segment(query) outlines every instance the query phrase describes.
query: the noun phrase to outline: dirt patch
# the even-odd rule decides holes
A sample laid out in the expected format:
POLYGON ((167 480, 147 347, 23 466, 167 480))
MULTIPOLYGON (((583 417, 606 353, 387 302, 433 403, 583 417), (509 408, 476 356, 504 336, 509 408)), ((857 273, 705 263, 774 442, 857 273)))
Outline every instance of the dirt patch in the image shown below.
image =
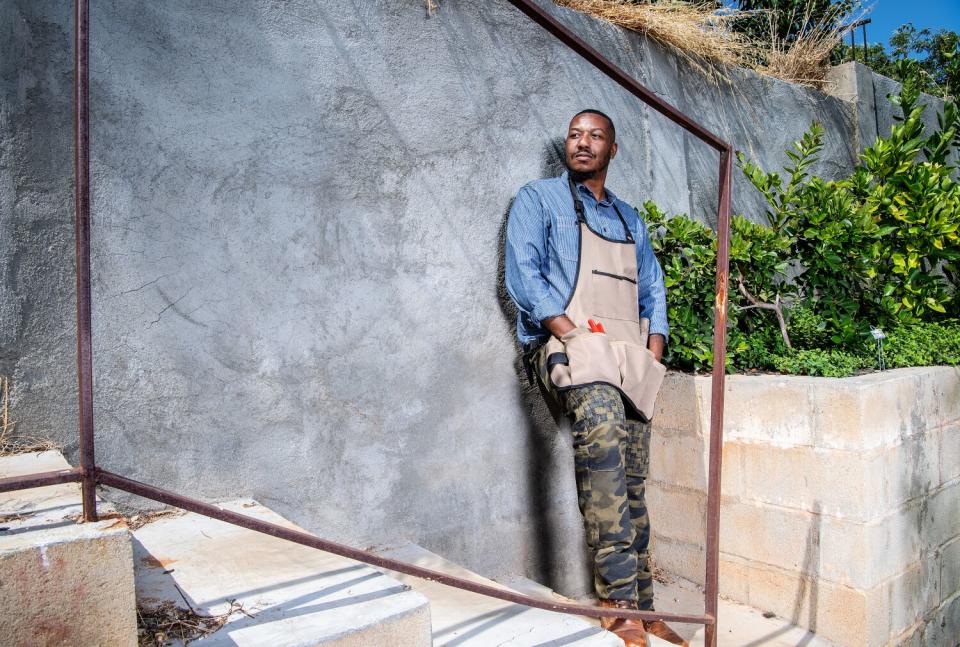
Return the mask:
POLYGON ((127 519, 128 526, 131 531, 135 531, 143 527, 160 519, 177 517, 186 513, 185 511, 174 508, 170 508, 151 512, 141 513, 133 515, 127 519))

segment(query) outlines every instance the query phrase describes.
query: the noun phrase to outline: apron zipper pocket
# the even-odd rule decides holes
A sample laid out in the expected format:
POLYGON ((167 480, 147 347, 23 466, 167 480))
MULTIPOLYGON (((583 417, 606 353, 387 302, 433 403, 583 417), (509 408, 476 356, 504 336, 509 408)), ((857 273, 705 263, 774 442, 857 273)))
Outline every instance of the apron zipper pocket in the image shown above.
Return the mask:
POLYGON ((636 280, 626 276, 623 276, 606 272, 599 270, 595 269, 591 272, 596 275, 599 275, 630 282, 634 284, 638 284, 636 280))

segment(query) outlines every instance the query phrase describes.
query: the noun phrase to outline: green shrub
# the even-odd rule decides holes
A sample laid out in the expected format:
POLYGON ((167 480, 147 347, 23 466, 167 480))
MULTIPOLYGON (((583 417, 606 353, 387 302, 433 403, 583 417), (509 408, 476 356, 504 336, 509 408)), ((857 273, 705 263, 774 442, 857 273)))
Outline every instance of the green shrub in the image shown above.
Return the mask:
POLYGON ((786 182, 775 172, 768 173, 740 156, 742 170, 768 203, 767 218, 773 230, 791 241, 783 259, 803 269, 793 280, 797 296, 823 318, 832 341, 839 348, 852 349, 859 345, 871 326, 891 328, 900 323, 958 316, 960 309, 956 268, 960 255, 960 186, 954 178, 960 171, 949 154, 960 133, 960 118, 955 102, 947 102, 935 132, 926 133, 916 84, 904 83, 903 91, 892 100, 902 108, 904 115, 888 137, 880 138, 861 155, 862 164, 848 178, 831 182, 807 174, 821 149, 824 131, 817 123, 787 153, 792 163, 785 168, 786 182))
POLYGON ((671 329, 666 361, 676 368, 695 371, 712 365, 713 294, 715 282, 716 243, 713 233, 710 229, 684 216, 670 218, 650 200, 643 204, 643 217, 650 231, 652 245, 664 271, 667 294, 668 316, 671 329))
MULTIPOLYGON (((959 363, 960 329, 953 320, 960 316, 960 188, 957 155, 950 156, 960 141, 960 112, 952 101, 946 103, 936 132, 926 134, 916 86, 906 82, 895 100, 905 114, 887 138, 880 138, 861 155, 862 165, 847 178, 829 182, 808 174, 823 145, 824 130, 817 123, 786 153, 791 160, 783 175, 766 172, 740 156, 741 170, 766 199, 768 227, 736 216, 731 220, 727 370, 767 370, 825 376, 848 375, 877 363, 870 329, 876 325, 888 330, 887 366, 959 363)), ((642 206, 654 249, 664 269, 671 335, 666 362, 679 369, 698 371, 711 367, 716 250, 714 232, 684 215, 669 217, 649 200, 642 206)))
POLYGON ((804 303, 799 303, 792 306, 789 311, 788 327, 790 339, 796 348, 803 349, 824 348, 831 346, 827 322, 821 314, 817 314, 810 306, 804 303))
POLYGON ((886 366, 890 368, 935 365, 960 365, 960 322, 956 321, 938 323, 915 323, 904 326, 887 333, 887 338, 883 342, 883 347, 886 366))
POLYGON ((772 364, 779 372, 793 374, 829 377, 843 377, 851 375, 864 368, 872 367, 872 360, 867 358, 843 351, 834 349, 829 350, 819 349, 803 349, 791 351, 783 355, 777 355, 772 357, 772 364))

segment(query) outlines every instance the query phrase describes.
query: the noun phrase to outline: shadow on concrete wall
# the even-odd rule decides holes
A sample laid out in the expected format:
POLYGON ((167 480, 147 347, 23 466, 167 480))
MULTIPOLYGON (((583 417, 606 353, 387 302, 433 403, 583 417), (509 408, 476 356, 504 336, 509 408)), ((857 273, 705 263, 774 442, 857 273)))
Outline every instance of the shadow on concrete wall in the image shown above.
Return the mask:
MULTIPOLYGON (((583 542, 579 534, 573 536, 565 535, 563 526, 555 521, 556 475, 573 471, 573 464, 565 465, 556 464, 556 453, 549 449, 558 442, 572 444, 562 412, 551 406, 551 399, 544 397, 539 381, 529 382, 523 363, 522 350, 517 342, 514 366, 517 377, 516 387, 524 406, 529 468, 527 476, 529 522, 529 540, 533 551, 530 562, 532 578, 554 589, 578 591, 589 578, 589 566, 586 560, 572 566, 565 561, 564 555, 571 555, 571 547, 561 542, 583 542), (564 434, 563 440, 557 438, 558 434, 564 434)), ((517 310, 506 289, 504 248, 506 240, 508 216, 513 203, 512 198, 503 212, 498 235, 499 253, 497 275, 497 295, 501 314, 511 327, 516 326, 517 310)), ((545 143, 541 152, 541 178, 558 177, 565 169, 563 136, 557 136, 545 143)))
MULTIPOLYGON (((808 633, 797 643, 797 647, 802 647, 814 639, 817 626, 817 613, 819 601, 818 583, 819 579, 821 535, 821 503, 816 499, 811 506, 812 518, 807 534, 803 563, 800 572, 800 579, 793 606, 793 611, 789 619, 790 624, 808 628, 808 633), (806 610, 807 618, 805 622, 800 619, 806 610)), ((757 647, 767 644, 778 636, 793 630, 793 626, 787 626, 749 643, 744 647, 757 647)))

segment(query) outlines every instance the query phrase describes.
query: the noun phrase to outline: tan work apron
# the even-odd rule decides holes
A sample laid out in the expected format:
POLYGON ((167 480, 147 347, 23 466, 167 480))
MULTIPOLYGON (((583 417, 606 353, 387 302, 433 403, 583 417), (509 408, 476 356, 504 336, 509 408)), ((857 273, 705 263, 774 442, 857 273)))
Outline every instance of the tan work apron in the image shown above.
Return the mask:
POLYGON ((653 414, 655 401, 665 373, 665 368, 647 348, 648 320, 644 319, 642 327, 639 315, 637 275, 638 271, 635 242, 619 209, 613 204, 626 232, 626 240, 609 239, 590 229, 585 217, 583 205, 571 178, 569 183, 577 215, 580 236, 578 269, 573 291, 564 312, 578 328, 560 340, 552 335, 545 345, 546 361, 539 364, 540 378, 558 391, 604 382, 621 391, 625 405, 645 421, 649 421, 653 414), (603 325, 605 333, 589 332, 588 323, 591 319, 603 325))

